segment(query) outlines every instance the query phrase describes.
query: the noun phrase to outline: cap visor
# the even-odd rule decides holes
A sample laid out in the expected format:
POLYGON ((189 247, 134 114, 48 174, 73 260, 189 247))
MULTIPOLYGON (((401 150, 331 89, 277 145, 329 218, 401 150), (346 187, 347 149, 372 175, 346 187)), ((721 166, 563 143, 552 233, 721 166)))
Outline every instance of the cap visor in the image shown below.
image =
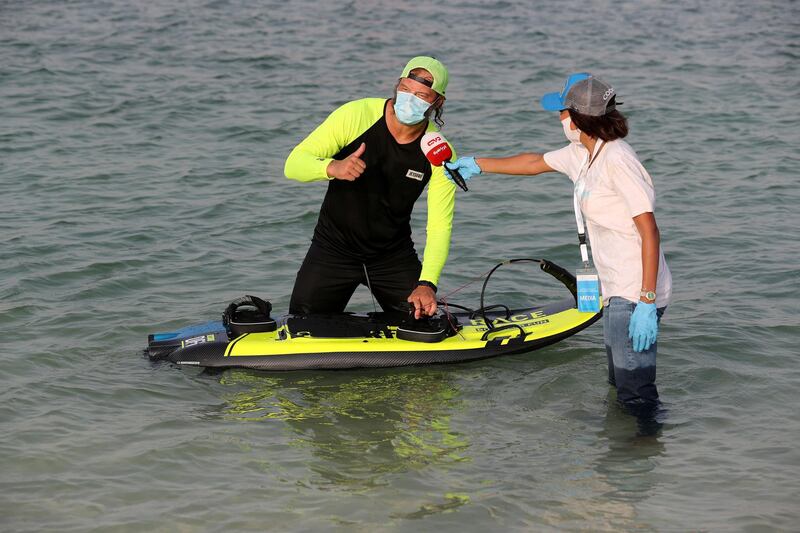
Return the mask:
POLYGON ((558 92, 554 92, 545 94, 541 99, 541 105, 544 110, 549 111, 560 111, 565 108, 558 92))

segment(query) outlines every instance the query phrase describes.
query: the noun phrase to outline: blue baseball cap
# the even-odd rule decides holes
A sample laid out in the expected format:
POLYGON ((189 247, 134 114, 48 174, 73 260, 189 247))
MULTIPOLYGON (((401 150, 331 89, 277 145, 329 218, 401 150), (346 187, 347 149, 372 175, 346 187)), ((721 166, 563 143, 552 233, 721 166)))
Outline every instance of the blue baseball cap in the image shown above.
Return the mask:
POLYGON ((541 104, 544 109, 550 111, 558 111, 567 109, 589 116, 602 116, 614 110, 618 104, 615 99, 616 91, 610 84, 588 73, 576 73, 569 76, 561 93, 549 93, 544 95, 541 100, 541 104))
POLYGON ((566 102, 569 91, 574 85, 580 81, 587 79, 592 76, 588 73, 574 73, 568 77, 562 91, 560 92, 554 92, 545 94, 541 99, 541 105, 544 110, 549 111, 559 111, 570 108, 569 107, 566 102))

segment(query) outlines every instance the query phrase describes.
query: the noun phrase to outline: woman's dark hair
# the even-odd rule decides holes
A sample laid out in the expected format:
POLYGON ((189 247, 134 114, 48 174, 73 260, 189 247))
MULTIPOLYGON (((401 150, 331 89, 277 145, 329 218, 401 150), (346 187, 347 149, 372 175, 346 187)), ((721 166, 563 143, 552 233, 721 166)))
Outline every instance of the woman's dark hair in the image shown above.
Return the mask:
MULTIPOLYGON (((626 137, 628 133, 627 119, 620 112, 615 109, 601 116, 591 116, 579 113, 570 109, 569 112, 571 120, 576 126, 580 130, 589 136, 595 138, 599 138, 607 142, 626 137)), ((615 97, 612 98, 608 105, 615 105, 615 97)))

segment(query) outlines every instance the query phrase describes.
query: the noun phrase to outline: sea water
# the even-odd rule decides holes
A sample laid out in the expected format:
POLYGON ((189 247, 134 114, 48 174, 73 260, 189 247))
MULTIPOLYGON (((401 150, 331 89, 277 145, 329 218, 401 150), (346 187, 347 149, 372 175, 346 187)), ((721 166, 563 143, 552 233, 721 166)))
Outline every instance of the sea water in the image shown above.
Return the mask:
MULTIPOLYGON (((128 2, 119 0, 25 1, 0 1, 0 362, 0 529, 7 531, 315 531, 792 530, 799 519, 798 312, 798 83, 800 5, 796 2, 585 2, 459 1, 436 4, 387 0, 349 2, 206 0, 128 2), (338 105, 362 97, 389 97, 405 62, 416 54, 435 54, 451 69, 443 130, 460 155, 499 156, 556 149, 566 144, 557 116, 539 109, 541 94, 560 89, 569 72, 590 71, 613 84, 631 125, 630 142, 653 177, 657 193, 656 216, 676 291, 660 327, 657 381, 667 413, 657 435, 642 436, 634 419, 619 409, 608 383, 601 324, 541 351, 461 365, 338 372, 254 373, 234 370, 215 375, 150 362, 141 354, 147 335, 217 318, 231 300, 250 293, 269 299, 278 313, 286 311, 296 272, 309 244, 326 184, 293 182, 282 177, 286 154, 338 105)), ((567 267, 578 263, 570 181, 557 173, 531 177, 479 175, 458 193, 450 256, 439 286, 452 302, 477 307, 481 275, 504 258, 545 258, 567 267)), ((499 269, 487 290, 487 303, 518 305, 564 297, 564 289, 528 263, 499 269)), ((418 253, 424 252, 425 198, 415 208, 413 227, 418 253)), ((372 299, 361 287, 349 309, 369 312, 372 299)))

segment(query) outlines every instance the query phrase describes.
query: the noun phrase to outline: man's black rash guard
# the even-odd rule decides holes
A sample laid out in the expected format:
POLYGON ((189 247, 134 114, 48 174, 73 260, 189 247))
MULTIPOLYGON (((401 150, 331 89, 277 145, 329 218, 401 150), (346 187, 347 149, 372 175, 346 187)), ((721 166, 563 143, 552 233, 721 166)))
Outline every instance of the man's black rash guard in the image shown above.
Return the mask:
MULTIPOLYGON (((330 180, 314 234, 314 240, 326 248, 366 260, 407 247, 412 247, 410 219, 414 204, 427 184, 428 188, 427 240, 420 279, 437 284, 448 254, 454 207, 455 185, 445 177, 442 167, 433 167, 420 149, 419 138, 407 144, 399 144, 389 132, 385 117, 387 99, 369 98, 347 103, 336 110, 290 153, 285 165, 285 173, 288 178, 303 181, 330 180), (326 171, 330 161, 344 159, 358 149, 363 141, 366 149, 361 158, 367 166, 364 173, 354 181, 331 179, 326 171)), ((427 131, 438 131, 429 121, 427 131)))

